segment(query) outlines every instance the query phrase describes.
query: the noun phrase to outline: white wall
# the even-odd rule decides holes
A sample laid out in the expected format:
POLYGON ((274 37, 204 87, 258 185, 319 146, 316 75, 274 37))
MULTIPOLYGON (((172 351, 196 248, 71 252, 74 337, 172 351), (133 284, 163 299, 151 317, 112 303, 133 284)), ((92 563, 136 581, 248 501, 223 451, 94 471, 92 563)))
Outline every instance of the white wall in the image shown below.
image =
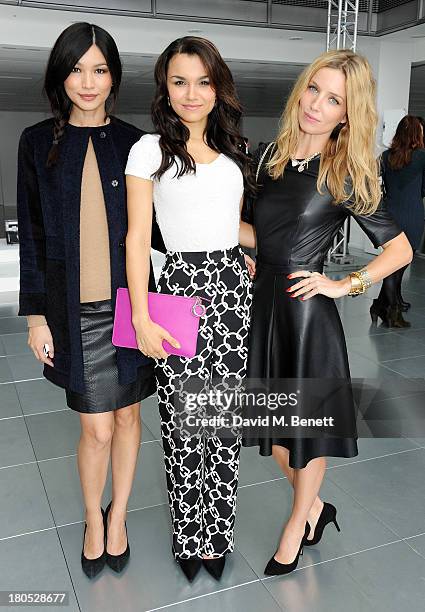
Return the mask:
POLYGON ((174 39, 188 34, 189 30, 194 28, 202 30, 202 35, 216 43, 223 56, 229 58, 274 61, 308 62, 325 49, 325 37, 323 33, 307 33, 303 41, 289 41, 290 36, 299 35, 297 31, 235 26, 161 19, 155 20, 142 18, 38 9, 0 5, 0 43, 6 45, 51 48, 59 33, 73 22, 90 20, 105 28, 114 36, 121 53, 135 53, 158 54, 174 39))

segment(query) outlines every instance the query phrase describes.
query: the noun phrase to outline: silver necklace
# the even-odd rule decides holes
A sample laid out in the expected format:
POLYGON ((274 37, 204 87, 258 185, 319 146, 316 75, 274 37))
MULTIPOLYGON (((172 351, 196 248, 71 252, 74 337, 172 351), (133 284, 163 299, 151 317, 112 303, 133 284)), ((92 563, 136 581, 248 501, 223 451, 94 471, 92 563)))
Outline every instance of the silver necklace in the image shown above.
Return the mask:
POLYGON ((297 167, 298 165, 298 172, 303 172, 306 167, 308 167, 308 163, 316 157, 320 155, 320 152, 317 152, 302 160, 291 159, 292 167, 297 167))

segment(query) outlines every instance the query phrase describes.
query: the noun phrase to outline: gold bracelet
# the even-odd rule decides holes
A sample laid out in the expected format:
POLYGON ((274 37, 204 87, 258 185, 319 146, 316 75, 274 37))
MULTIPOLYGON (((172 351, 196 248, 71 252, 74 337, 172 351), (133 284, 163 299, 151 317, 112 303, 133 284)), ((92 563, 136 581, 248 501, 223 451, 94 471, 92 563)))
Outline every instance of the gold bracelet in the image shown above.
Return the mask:
POLYGON ((369 289, 372 284, 372 280, 367 269, 368 268, 363 268, 358 272, 362 279, 365 285, 365 290, 369 289))
POLYGON ((359 272, 353 272, 349 274, 351 282, 351 288, 348 294, 353 297, 365 293, 366 287, 362 277, 359 272))

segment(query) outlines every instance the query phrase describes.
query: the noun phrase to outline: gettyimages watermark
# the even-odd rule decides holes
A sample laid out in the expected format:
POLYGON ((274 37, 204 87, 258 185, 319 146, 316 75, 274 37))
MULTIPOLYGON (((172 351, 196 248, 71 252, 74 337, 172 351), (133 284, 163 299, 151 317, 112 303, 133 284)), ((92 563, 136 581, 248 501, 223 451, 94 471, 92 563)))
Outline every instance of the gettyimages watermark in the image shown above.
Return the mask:
POLYGON ((186 381, 174 394, 174 436, 179 437, 204 436, 232 437, 242 435, 247 438, 341 438, 374 437, 425 437, 425 379, 412 379, 394 383, 377 379, 304 379, 252 379, 241 381, 216 379, 209 381, 186 381))

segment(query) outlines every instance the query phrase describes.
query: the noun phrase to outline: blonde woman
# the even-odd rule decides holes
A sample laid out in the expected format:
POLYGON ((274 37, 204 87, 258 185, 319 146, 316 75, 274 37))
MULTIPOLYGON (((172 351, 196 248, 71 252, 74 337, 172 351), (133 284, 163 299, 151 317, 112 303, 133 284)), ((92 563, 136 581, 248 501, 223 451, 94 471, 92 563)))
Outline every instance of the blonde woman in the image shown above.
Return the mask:
POLYGON ((319 493, 326 466, 326 456, 352 457, 358 454, 354 407, 349 381, 350 377, 344 333, 333 298, 362 293, 369 286, 409 263, 412 257, 412 250, 406 237, 382 208, 377 164, 374 151, 377 116, 375 108, 375 85, 369 64, 364 58, 350 51, 338 50, 323 54, 304 70, 295 85, 283 114, 280 131, 275 143, 263 146, 256 154, 260 191, 255 200, 245 203, 243 219, 254 226, 258 258, 254 292, 248 368, 248 377, 258 379, 320 379, 321 385, 330 384, 323 379, 347 381, 344 399, 326 407, 327 414, 332 413, 353 432, 351 437, 306 437, 300 429, 292 438, 283 430, 258 433, 246 432, 243 442, 246 446, 258 445, 260 454, 273 455, 294 488, 293 506, 276 552, 265 569, 267 575, 286 574, 295 569, 304 545, 318 544, 326 524, 336 521, 336 507, 319 499, 319 493), (383 246, 383 252, 363 269, 340 280, 331 280, 322 273, 325 255, 336 233, 348 215, 353 216, 375 245, 383 246))

